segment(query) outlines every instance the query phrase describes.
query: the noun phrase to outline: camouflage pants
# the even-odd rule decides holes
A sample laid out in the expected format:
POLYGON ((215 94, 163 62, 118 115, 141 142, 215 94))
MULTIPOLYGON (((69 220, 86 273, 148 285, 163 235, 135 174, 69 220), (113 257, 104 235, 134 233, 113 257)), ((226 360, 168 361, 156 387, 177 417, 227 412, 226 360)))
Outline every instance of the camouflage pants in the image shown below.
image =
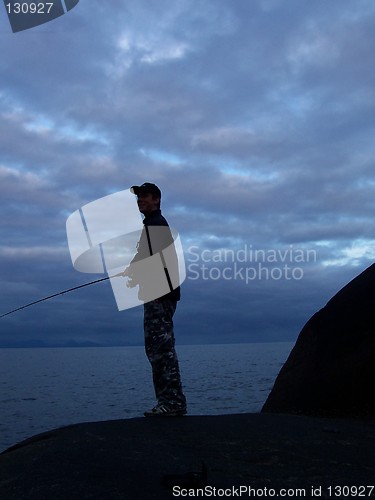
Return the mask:
POLYGON ((174 408, 186 409, 186 401, 181 384, 178 360, 175 349, 175 341, 173 327, 173 317, 176 307, 176 301, 168 299, 161 299, 148 302, 144 304, 144 323, 145 345, 146 354, 152 367, 153 381, 156 397, 159 404, 164 404, 174 408))

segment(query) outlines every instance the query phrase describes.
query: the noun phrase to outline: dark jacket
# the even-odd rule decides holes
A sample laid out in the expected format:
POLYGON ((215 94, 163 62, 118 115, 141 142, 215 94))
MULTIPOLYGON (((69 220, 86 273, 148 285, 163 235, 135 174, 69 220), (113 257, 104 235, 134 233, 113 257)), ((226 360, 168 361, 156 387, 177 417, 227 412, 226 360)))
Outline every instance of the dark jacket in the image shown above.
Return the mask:
MULTIPOLYGON (((133 263, 160 252, 162 257, 162 250, 170 246, 174 241, 168 223, 161 213, 160 209, 146 215, 143 221, 144 227, 142 231, 138 246, 137 252, 132 261, 133 263), (152 229, 156 227, 164 227, 166 230, 152 229)), ((173 269, 168 269, 165 265, 164 268, 171 292, 159 298, 160 299, 165 299, 180 300, 180 287, 173 289, 169 276, 173 274, 174 276, 178 275, 178 266, 177 253, 173 265, 173 269)))

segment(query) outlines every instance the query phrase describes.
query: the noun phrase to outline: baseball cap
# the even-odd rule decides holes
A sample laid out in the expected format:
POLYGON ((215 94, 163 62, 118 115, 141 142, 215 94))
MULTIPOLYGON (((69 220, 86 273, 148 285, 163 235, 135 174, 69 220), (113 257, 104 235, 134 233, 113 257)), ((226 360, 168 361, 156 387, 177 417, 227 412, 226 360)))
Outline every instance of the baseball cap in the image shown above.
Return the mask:
POLYGON ((160 198, 161 198, 161 192, 160 190, 155 184, 146 182, 139 186, 133 186, 129 189, 133 194, 137 195, 141 192, 154 194, 155 195, 160 198))

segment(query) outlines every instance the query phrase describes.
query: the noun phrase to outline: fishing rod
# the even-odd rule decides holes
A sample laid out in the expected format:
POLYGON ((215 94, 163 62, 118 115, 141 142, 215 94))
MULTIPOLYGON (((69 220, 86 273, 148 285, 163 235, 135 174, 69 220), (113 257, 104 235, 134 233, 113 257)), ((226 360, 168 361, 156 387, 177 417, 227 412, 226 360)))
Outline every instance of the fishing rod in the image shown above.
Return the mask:
POLYGON ((21 310, 36 304, 64 294, 81 288, 101 282, 109 279, 115 277, 124 276, 122 272, 113 276, 110 276, 92 281, 72 288, 65 290, 43 298, 32 302, 17 308, 1 315, 0 314, 0 319, 6 316, 14 313, 21 310))

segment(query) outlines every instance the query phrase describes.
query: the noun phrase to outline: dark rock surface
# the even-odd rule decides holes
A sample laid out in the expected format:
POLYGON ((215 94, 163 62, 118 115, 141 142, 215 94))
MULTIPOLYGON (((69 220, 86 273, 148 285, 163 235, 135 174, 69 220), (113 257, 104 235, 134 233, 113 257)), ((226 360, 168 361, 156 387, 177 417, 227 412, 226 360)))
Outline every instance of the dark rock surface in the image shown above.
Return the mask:
POLYGON ((319 311, 304 326, 290 355, 280 372, 266 402, 261 412, 291 413, 339 416, 375 416, 375 264, 373 264, 343 288, 319 311))
MULTIPOLYGON (((280 489, 291 490, 289 496, 312 498, 311 488, 322 488, 320 498, 332 498, 328 488, 338 486, 358 486, 367 487, 374 483, 375 471, 374 455, 375 443, 375 421, 367 420, 331 419, 289 415, 263 414, 242 414, 217 416, 194 416, 181 418, 139 419, 78 424, 39 435, 11 448, 0 455, 0 500, 56 500, 93 499, 98 500, 127 499, 171 499, 179 496, 165 486, 175 479, 190 489, 189 484, 202 484, 193 473, 202 471, 202 462, 207 468, 207 484, 211 489, 248 487, 263 490, 256 497, 279 496, 280 489), (304 488, 305 494, 296 495, 296 488, 304 488)), ((367 498, 375 496, 375 489, 363 491, 367 498)), ((250 497, 247 491, 242 497, 250 497)))

